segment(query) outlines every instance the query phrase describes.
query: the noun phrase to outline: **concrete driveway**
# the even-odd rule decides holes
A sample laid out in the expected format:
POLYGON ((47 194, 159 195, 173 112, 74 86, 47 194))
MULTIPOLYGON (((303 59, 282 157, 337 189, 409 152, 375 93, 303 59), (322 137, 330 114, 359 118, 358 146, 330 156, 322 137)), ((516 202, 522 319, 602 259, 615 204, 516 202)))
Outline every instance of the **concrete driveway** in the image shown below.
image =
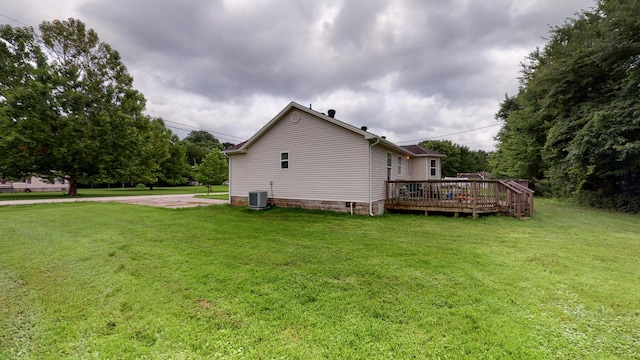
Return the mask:
POLYGON ((29 200, 20 200, 0 201, 0 206, 31 204, 71 202, 118 202, 132 204, 161 207, 170 208, 183 208, 201 206, 205 206, 217 204, 228 204, 227 200, 196 198, 195 196, 204 194, 181 194, 177 195, 156 195, 134 196, 108 197, 86 198, 73 198, 51 199, 29 200))

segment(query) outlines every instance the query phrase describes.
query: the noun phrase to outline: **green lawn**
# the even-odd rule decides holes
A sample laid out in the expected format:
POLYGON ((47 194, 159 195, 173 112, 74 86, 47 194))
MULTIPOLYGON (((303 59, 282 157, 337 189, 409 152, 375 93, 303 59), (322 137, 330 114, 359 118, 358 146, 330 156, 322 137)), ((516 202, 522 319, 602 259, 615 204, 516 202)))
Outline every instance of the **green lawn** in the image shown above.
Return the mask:
POLYGON ((229 197, 228 193, 222 194, 218 193, 220 194, 201 195, 197 195, 194 197, 199 198, 215 199, 222 200, 228 200, 229 198, 229 197))
POLYGON ((313 359, 470 358, 497 359, 640 359, 640 216, 581 209, 557 201, 537 199, 536 218, 522 221, 492 215, 478 219, 393 214, 375 218, 285 209, 258 212, 224 205, 175 210, 113 203, 70 203, 0 207, 0 359, 56 359, 61 358, 148 359, 313 359))
MULTIPOLYGON (((206 194, 207 191, 206 186, 183 186, 179 187, 156 187, 152 190, 145 188, 121 188, 117 187, 113 188, 88 189, 82 188, 78 190, 78 197, 83 197, 87 198, 92 197, 134 196, 147 195, 193 194, 206 194)), ((56 192, 42 192, 20 193, 0 193, 0 201, 9 200, 53 199, 69 197, 63 192, 58 191, 56 192)), ((211 186, 211 192, 228 192, 228 187, 224 185, 211 186)))

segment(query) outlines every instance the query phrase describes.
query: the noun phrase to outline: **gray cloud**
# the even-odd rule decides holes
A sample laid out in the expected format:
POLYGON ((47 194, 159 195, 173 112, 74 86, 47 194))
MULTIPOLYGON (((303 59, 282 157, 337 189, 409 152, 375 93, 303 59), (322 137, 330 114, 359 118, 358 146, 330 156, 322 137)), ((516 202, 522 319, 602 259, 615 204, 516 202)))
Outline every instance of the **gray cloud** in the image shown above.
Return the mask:
MULTIPOLYGON (((322 0, 209 1, 105 0, 25 0, 0 7, 0 13, 33 25, 47 19, 76 17, 97 31, 100 37, 119 51, 136 79, 135 85, 149 97, 148 111, 155 116, 243 138, 249 136, 292 100, 322 109, 337 108, 341 120, 387 133, 394 142, 449 133, 495 123, 493 116, 506 92, 516 92, 519 63, 536 46, 542 45, 550 25, 558 25, 581 9, 593 6, 593 0, 496 0, 491 2, 476 0, 374 0, 370 1, 322 0)), ((498 129, 480 136, 473 132, 450 139, 476 148, 492 149, 491 137, 498 129)))

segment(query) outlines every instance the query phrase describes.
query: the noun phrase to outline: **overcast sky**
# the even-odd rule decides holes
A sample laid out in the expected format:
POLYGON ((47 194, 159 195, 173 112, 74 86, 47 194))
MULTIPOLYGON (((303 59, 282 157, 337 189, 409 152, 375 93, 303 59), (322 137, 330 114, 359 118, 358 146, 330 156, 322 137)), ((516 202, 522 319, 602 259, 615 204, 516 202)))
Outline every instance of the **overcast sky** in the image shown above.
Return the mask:
POLYGON ((118 50, 134 79, 134 87, 146 96, 148 115, 164 118, 168 126, 182 137, 191 129, 208 130, 222 141, 237 143, 250 137, 293 100, 323 113, 332 108, 336 110, 336 118, 356 126, 368 126, 369 130, 401 145, 416 143, 425 139, 447 139, 475 150, 494 150, 493 137, 500 127, 494 117, 505 94, 517 93, 520 64, 537 46, 543 46, 550 26, 559 25, 579 11, 594 7, 592 0, 247 0, 7 0, 0 4, 0 22, 16 26, 30 25, 36 28, 41 22, 72 17, 81 20, 98 33, 100 39, 118 50))

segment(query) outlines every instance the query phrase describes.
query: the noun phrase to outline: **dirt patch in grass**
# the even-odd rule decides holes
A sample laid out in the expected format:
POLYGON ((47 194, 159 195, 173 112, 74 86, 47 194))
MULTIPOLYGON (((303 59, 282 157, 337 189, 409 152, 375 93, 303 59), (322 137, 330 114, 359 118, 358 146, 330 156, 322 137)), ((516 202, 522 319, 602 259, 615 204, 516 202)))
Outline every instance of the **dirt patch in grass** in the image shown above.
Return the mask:
POLYGON ((217 204, 225 204, 229 201, 216 199, 197 198, 192 195, 185 195, 183 196, 168 196, 146 197, 148 196, 140 197, 131 197, 127 199, 117 200, 118 202, 141 205, 171 208, 183 208, 212 205, 217 204))

